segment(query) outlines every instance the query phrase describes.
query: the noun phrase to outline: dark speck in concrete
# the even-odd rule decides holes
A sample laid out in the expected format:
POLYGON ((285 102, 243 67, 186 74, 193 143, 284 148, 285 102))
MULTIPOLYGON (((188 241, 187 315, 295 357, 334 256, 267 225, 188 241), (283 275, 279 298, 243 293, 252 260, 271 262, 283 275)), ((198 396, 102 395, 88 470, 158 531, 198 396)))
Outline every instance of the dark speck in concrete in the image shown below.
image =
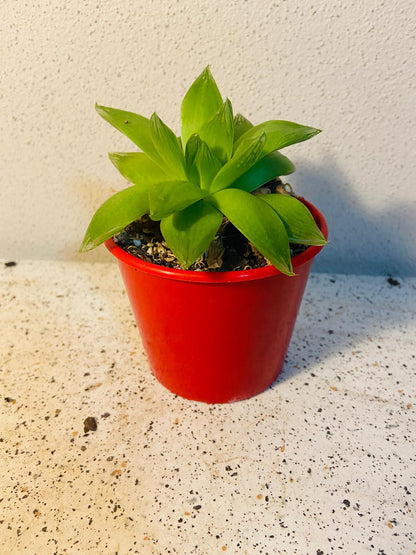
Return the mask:
POLYGON ((389 276, 387 279, 387 281, 390 285, 395 286, 400 286, 400 281, 396 279, 392 278, 394 277, 389 276))
POLYGON ((97 422, 95 418, 93 417, 87 417, 84 421, 84 433, 88 433, 90 431, 96 431, 97 429, 97 422))

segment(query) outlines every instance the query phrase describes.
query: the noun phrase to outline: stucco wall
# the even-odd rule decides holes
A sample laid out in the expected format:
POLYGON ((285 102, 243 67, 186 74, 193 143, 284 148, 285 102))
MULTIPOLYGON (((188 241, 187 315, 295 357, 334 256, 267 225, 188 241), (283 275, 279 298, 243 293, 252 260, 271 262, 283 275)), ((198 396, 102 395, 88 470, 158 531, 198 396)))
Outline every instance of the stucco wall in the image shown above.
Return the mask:
POLYGON ((316 270, 368 273, 416 274, 415 164, 415 5, 414 0, 364 1, 288 0, 169 1, 97 0, 45 1, 2 0, 1 7, 2 33, 0 216, 1 221, 0 256, 7 258, 43 258, 109 260, 104 248, 83 256, 75 253, 94 209, 114 191, 125 184, 107 158, 107 151, 131 149, 128 141, 95 115, 94 101, 150 115, 155 109, 166 122, 179 132, 179 107, 184 91, 209 62, 223 95, 230 97, 235 107, 255 122, 276 118, 287 119, 321 128, 324 132, 312 140, 285 150, 299 168, 288 180, 326 213, 332 239, 316 263, 316 270))

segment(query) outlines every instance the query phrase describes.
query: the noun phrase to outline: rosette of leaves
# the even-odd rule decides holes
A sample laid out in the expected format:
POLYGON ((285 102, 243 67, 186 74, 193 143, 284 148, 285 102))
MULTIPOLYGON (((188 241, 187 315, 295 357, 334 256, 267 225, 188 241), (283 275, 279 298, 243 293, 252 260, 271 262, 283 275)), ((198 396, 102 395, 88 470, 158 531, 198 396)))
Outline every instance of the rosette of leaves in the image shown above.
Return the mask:
POLYGON ((89 251, 147 213, 152 220, 160 221, 161 232, 168 246, 185 269, 195 262, 208 248, 215 236, 225 216, 258 250, 272 264, 284 274, 293 275, 288 242, 322 246, 326 241, 305 205, 292 196, 281 194, 252 195, 254 191, 274 178, 292 173, 295 169, 293 163, 278 150, 308 139, 319 133, 317 129, 282 120, 270 120, 255 126, 240 114, 234 116, 231 101, 223 100, 208 66, 194 82, 183 99, 181 109, 181 135, 180 139, 154 112, 150 119, 134 113, 97 105, 95 110, 109 123, 133 141, 141 151, 109 154, 110 160, 120 172, 132 185, 109 198, 94 214, 79 251, 89 251))

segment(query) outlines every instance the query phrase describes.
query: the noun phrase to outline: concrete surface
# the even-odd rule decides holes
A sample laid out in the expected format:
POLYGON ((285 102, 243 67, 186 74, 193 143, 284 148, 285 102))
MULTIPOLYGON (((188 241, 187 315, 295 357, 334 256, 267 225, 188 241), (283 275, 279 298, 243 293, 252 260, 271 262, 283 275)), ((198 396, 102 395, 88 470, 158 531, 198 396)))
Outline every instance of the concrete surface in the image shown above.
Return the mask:
MULTIPOLYGON (((416 204, 414 138, 416 107, 415 1, 407 0, 380 1, 336 0, 277 0, 180 1, 170 0, 73 0, 66 2, 57 0, 1 1, 2 55, 0 159, 0 257, 73 259, 94 210, 117 189, 126 185, 106 157, 108 151, 131 150, 133 145, 99 118, 94 109, 95 102, 150 115, 154 110, 178 132, 180 99, 194 79, 209 62, 223 95, 231 99, 235 108, 257 123, 269 119, 286 119, 323 129, 323 133, 310 141, 284 150, 299 168, 289 181, 322 210, 328 219, 331 241, 315 265, 315 270, 351 273, 416 275, 416 204)), ((96 251, 88 260, 105 260, 103 251, 96 251)))
POLYGON ((416 280, 408 278, 393 286, 385 278, 312 274, 283 372, 273 387, 251 400, 229 405, 206 405, 179 399, 163 388, 150 374, 116 264, 24 261, 14 266, 0 265, 0 407, 0 477, 1 491, 0 554, 102 553, 177 554, 313 554, 342 553, 409 554, 415 552, 415 420, 416 386, 415 380, 416 280), (93 416, 98 429, 84 433, 84 421, 93 416))

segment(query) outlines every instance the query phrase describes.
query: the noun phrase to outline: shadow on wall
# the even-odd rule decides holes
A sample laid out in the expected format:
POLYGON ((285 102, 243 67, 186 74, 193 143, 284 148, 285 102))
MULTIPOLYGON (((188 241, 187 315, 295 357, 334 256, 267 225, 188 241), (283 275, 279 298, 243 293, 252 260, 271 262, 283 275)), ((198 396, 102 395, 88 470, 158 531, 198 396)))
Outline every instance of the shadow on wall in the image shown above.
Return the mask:
MULTIPOLYGON (((360 364, 361 344, 366 337, 372 343, 372 334, 377 333, 381 336, 396 326, 402 326, 415 315, 407 310, 400 290, 413 287, 402 280, 388 281, 387 276, 416 275, 416 265, 412 240, 415 206, 394 204, 387 210, 377 212, 366 207, 361 203, 343 174, 333 162, 327 160, 319 167, 302 163, 303 170, 297 182, 307 185, 295 188, 298 193, 305 194, 324 214, 328 223, 330 241, 317 258, 312 269, 319 272, 381 275, 377 278, 351 278, 341 275, 320 276, 312 274, 309 280, 283 371, 272 387, 301 373, 307 374, 312 368, 317 376, 324 359, 334 356, 351 359, 354 364, 360 364), (398 302, 402 302, 402 308, 398 307, 398 302)), ((377 356, 383 353, 382 346, 373 345, 377 356)))
POLYGON ((317 258, 312 269, 318 272, 341 273, 368 275, 392 275, 409 276, 416 275, 416 252, 413 239, 416 216, 416 203, 400 204, 392 199, 388 210, 377 211, 365 206, 354 191, 348 179, 333 159, 326 159, 319 166, 300 161, 298 166, 303 169, 297 172, 301 186, 296 186, 296 193, 303 194, 322 211, 327 221, 329 230, 329 242, 317 258))
POLYGON ((91 263, 94 262, 110 262, 114 260, 107 250, 103 245, 86 253, 79 253, 78 250, 91 219, 100 205, 118 191, 128 186, 128 183, 118 178, 117 187, 114 186, 114 178, 109 184, 97 179, 86 177, 80 177, 71 183, 71 188, 68 189, 70 197, 70 201, 74 207, 74 216, 72 222, 74 234, 69 236, 71 237, 59 253, 59 258, 66 260, 91 263))

